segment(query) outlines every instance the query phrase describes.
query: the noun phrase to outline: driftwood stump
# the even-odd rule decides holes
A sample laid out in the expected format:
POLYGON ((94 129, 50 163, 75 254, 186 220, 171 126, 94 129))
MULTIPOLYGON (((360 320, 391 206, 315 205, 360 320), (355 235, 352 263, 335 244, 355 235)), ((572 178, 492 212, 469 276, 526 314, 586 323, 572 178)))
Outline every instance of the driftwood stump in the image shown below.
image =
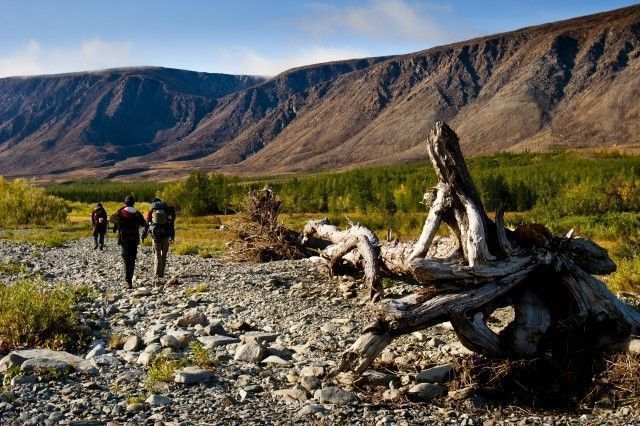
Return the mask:
POLYGON ((395 275, 410 274, 424 287, 409 296, 394 300, 383 300, 375 305, 375 320, 365 329, 360 337, 343 355, 339 370, 360 373, 366 370, 383 349, 398 336, 450 321, 462 344, 472 351, 494 358, 529 358, 550 352, 555 356, 568 356, 580 350, 601 348, 622 342, 640 331, 640 313, 617 299, 595 275, 611 274, 617 268, 605 250, 590 240, 568 234, 555 238, 543 225, 523 225, 512 231, 505 228, 501 209, 493 221, 488 217, 462 156, 457 135, 444 122, 435 122, 427 138, 427 151, 438 178, 438 185, 425 196, 431 206, 419 239, 415 242, 393 242, 380 244, 374 233, 359 225, 343 231, 322 221, 309 221, 303 232, 303 242, 309 241, 315 234, 331 243, 323 252, 330 265, 345 261, 364 268, 365 282, 370 286, 372 302, 381 299, 380 275, 385 273, 395 275), (496 308, 513 306, 516 318, 503 330, 497 334, 486 325, 486 320, 496 308), (443 222, 452 232, 448 239, 435 235, 443 222))

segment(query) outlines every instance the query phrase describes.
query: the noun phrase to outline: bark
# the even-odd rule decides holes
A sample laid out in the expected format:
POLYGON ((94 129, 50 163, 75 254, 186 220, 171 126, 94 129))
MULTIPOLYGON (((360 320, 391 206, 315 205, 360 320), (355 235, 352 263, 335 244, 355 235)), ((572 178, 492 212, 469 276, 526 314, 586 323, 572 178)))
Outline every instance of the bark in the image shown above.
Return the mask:
POLYGON ((438 178, 438 185, 424 197, 432 201, 419 239, 415 242, 392 241, 381 245, 373 232, 357 225, 343 231, 323 221, 310 221, 303 232, 303 241, 309 242, 314 234, 332 243, 322 252, 331 265, 344 260, 362 268, 374 300, 381 296, 380 274, 400 276, 409 274, 425 287, 402 299, 384 300, 375 306, 375 321, 363 330, 362 335, 343 355, 339 369, 360 373, 366 370, 384 348, 398 336, 450 321, 462 344, 471 350, 489 357, 504 358, 522 358, 539 356, 546 351, 582 351, 615 344, 622 348, 632 335, 640 333, 640 313, 619 300, 592 274, 603 275, 615 271, 615 265, 605 250, 593 242, 570 233, 562 237, 555 237, 542 225, 523 225, 512 231, 505 228, 502 208, 496 213, 495 222, 489 219, 462 156, 456 134, 444 123, 436 122, 428 135, 427 151, 438 178), (514 306, 515 320, 499 333, 492 332, 484 321, 499 306, 514 306), (443 222, 452 230, 449 238, 435 235, 443 222))

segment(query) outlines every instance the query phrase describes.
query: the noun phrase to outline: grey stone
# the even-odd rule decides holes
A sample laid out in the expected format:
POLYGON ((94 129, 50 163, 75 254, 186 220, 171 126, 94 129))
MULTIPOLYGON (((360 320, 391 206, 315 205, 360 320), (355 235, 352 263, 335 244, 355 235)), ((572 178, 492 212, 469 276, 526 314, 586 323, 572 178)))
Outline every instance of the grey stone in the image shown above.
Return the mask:
POLYGON ((23 357, 14 352, 12 352, 0 359, 0 372, 4 372, 12 367, 19 366, 27 359, 23 357))
POLYGON ((278 334, 262 332, 258 331, 250 331, 241 335, 240 338, 243 342, 247 343, 251 343, 253 342, 263 344, 261 343, 265 343, 274 342, 278 338, 278 334))
POLYGON ((303 368, 302 368, 300 372, 300 377, 309 376, 318 377, 323 376, 325 372, 324 367, 320 366, 307 366, 303 368))
POLYGON ((443 383, 449 380, 453 373, 453 366, 450 364, 444 364, 442 365, 435 366, 420 372, 416 376, 416 383, 443 383))
POLYGON ((173 335, 168 334, 161 337, 160 342, 161 346, 165 348, 177 349, 181 349, 185 347, 186 345, 181 344, 173 335))
POLYGON ((81 357, 77 356, 64 351, 58 351, 47 349, 32 349, 28 350, 22 350, 14 351, 14 353, 26 359, 43 358, 54 360, 58 360, 63 362, 69 365, 74 368, 79 364, 85 360, 81 357))
POLYGON ((104 354, 107 352, 105 349, 103 344, 98 344, 90 350, 87 354, 85 358, 88 360, 96 356, 104 354))
POLYGON ((65 374, 69 372, 73 367, 67 363, 63 361, 58 359, 38 358, 31 358, 24 361, 21 366, 21 371, 25 373, 37 373, 45 371, 55 372, 61 374, 65 374))
POLYGON ((271 355, 261 361, 262 364, 265 364, 279 366, 287 366, 291 364, 290 362, 283 359, 277 356, 273 355, 271 355))
POLYGON ((300 385, 306 389, 310 391, 319 388, 321 385, 321 380, 318 378, 314 376, 302 376, 300 379, 300 385))
POLYGON ((184 315, 177 321, 177 325, 180 327, 194 326, 198 324, 206 326, 208 321, 206 315, 200 312, 191 312, 184 315))
POLYGON ((157 395, 153 394, 155 395, 151 395, 144 401, 148 404, 154 406, 164 406, 169 405, 173 403, 172 399, 166 396, 162 395, 157 395))
POLYGON ((28 384, 32 384, 38 382, 38 377, 35 375, 26 375, 24 376, 16 376, 12 378, 10 383, 11 385, 12 386, 28 384))
POLYGON ((297 387, 292 387, 294 388, 289 388, 277 390, 271 393, 275 397, 282 398, 283 401, 289 404, 292 404, 305 401, 308 399, 307 394, 305 390, 297 387))
POLYGON ((320 405, 314 404, 307 404, 300 409, 296 414, 297 418, 307 417, 307 416, 320 414, 321 415, 326 415, 329 411, 324 407, 320 405))
POLYGON ((190 384, 195 384, 199 383, 204 382, 211 379, 214 375, 212 371, 198 368, 196 367, 187 367, 182 370, 176 372, 174 378, 175 383, 190 384))
POLYGON ((402 395, 401 391, 397 389, 387 389, 383 392, 382 396, 383 400, 391 401, 398 400, 402 395))
POLYGON ((265 354, 265 348, 261 345, 257 343, 254 342, 241 345, 237 348, 234 356, 234 360, 239 361, 256 364, 260 362, 263 358, 265 354))
POLYGON ((441 397, 447 393, 447 387, 438 384, 428 383, 421 383, 414 386, 407 391, 407 396, 410 400, 415 401, 430 401, 437 398, 441 397))
POLYGON ((240 342, 240 339, 233 337, 222 335, 213 335, 211 336, 203 336, 198 338, 198 340, 205 348, 209 349, 227 345, 240 342))
POLYGON ((357 397, 351 392, 347 391, 335 386, 332 386, 316 390, 314 394, 314 399, 322 403, 329 403, 338 405, 342 405, 351 403, 357 401, 357 397))
POLYGON ((137 360, 137 364, 144 366, 149 366, 155 354, 149 352, 143 351, 145 352, 141 352, 137 360))
POLYGON ((215 321, 204 327, 202 331, 204 335, 208 336, 219 335, 226 335, 226 332, 224 328, 222 323, 219 321, 215 321))
POLYGON ((136 351, 140 349, 142 347, 143 343, 142 339, 138 336, 137 335, 133 335, 128 338, 125 343, 123 347, 123 350, 128 351, 136 351))
POLYGON ((105 366, 109 367, 112 366, 118 366, 122 365, 122 362, 114 356, 105 354, 106 355, 99 355, 94 357, 90 360, 92 364, 96 367, 105 366))

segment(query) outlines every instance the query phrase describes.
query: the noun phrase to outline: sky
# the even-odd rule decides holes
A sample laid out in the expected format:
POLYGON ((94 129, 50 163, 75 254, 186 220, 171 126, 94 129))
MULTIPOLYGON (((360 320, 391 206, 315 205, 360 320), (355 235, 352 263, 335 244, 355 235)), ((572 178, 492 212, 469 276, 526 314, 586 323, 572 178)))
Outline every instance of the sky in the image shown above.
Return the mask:
POLYGON ((48 74, 128 66, 161 66, 199 71, 270 76, 296 66, 343 59, 409 53, 442 44, 632 5, 638 1, 600 0, 538 0, 534 1, 504 0, 428 0, 345 0, 341 1, 267 0, 102 0, 0 0, 0 76, 48 74))

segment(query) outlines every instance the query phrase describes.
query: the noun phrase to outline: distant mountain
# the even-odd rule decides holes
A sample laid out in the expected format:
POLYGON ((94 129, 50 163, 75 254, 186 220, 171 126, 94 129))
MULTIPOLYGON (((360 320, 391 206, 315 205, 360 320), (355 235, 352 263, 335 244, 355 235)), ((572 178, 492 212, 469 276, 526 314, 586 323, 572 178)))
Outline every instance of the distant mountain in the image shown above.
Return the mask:
POLYGON ((444 119, 459 133, 465 153, 476 154, 500 151, 541 150, 640 144, 640 5, 623 9, 437 47, 408 55, 337 62, 293 69, 265 81, 250 77, 225 76, 164 69, 119 70, 56 76, 0 79, 0 173, 65 178, 83 176, 139 177, 168 179, 186 174, 194 168, 245 174, 281 173, 350 167, 365 164, 402 162, 424 157, 424 137, 433 120, 444 119))
POLYGON ((152 153, 169 144, 177 144, 194 130, 203 117, 215 109, 220 98, 259 83, 265 79, 258 77, 212 74, 153 67, 144 67, 33 77, 14 77, 0 79, 0 174, 26 176, 52 175, 90 168, 110 168, 119 161, 152 153))

